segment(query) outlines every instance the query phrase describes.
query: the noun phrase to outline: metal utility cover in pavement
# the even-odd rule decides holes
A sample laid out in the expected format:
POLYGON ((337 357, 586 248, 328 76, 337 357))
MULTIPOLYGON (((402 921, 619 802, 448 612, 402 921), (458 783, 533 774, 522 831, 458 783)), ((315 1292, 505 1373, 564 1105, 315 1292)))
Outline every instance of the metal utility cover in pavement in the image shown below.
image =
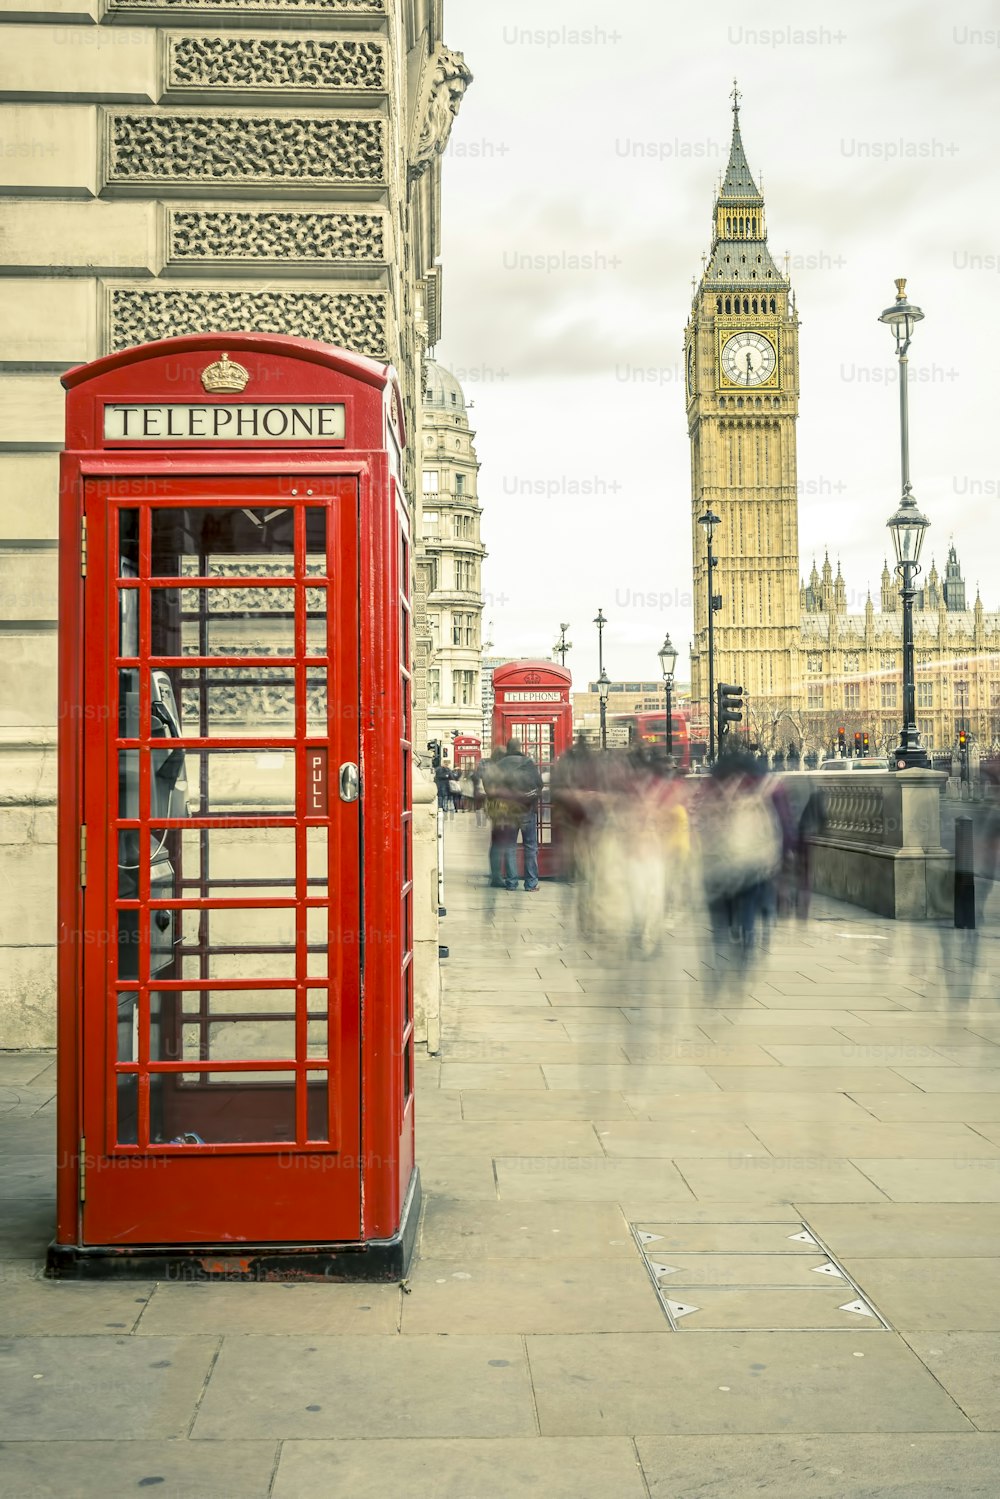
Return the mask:
POLYGON ((791 1234, 788 1223, 723 1223, 631 1225, 633 1236, 671 1329, 718 1331, 780 1330, 785 1331, 834 1331, 857 1325, 858 1316, 868 1320, 867 1332, 886 1330, 889 1325, 870 1304, 857 1285, 807 1225, 801 1223, 791 1234), (652 1246, 669 1248, 671 1263, 653 1257, 652 1246), (844 1304, 838 1299, 848 1287, 858 1295, 844 1304), (668 1276, 671 1295, 665 1294, 668 1276))

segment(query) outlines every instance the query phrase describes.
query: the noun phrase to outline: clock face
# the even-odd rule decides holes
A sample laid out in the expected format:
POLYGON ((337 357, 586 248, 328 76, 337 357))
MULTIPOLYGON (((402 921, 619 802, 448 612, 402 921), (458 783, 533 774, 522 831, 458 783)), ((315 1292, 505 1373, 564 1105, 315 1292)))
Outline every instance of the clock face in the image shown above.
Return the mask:
POLYGON ((721 356, 722 370, 730 382, 737 385, 754 386, 764 383, 772 376, 776 365, 776 354, 773 344, 762 334, 752 331, 742 331, 729 338, 723 346, 721 356))

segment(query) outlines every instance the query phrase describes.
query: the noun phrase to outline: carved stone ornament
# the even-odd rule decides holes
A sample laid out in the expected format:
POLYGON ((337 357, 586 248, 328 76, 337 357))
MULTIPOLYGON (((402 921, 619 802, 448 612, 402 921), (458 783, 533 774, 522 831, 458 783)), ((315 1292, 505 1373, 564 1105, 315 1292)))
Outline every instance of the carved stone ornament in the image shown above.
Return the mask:
POLYGON ((422 91, 426 100, 420 119, 419 133, 411 154, 410 175, 412 180, 423 175, 436 157, 443 153, 465 92, 473 76, 461 53, 441 47, 430 61, 428 69, 429 83, 422 91))
POLYGON ((199 89, 306 90, 384 90, 386 86, 385 52, 381 40, 328 37, 221 36, 215 35, 179 34, 168 37, 167 90, 199 89))
POLYGON ((108 111, 107 178, 109 184, 196 184, 218 186, 258 181, 262 184, 372 184, 384 181, 384 122, 378 118, 337 115, 293 117, 247 111, 199 113, 134 112, 108 111))
POLYGON ((380 213, 330 210, 236 209, 231 210, 178 208, 169 212, 168 260, 172 262, 227 261, 286 261, 317 262, 356 261, 378 262, 386 259, 385 220, 380 213))
POLYGON ((338 345, 377 359, 387 359, 387 296, 382 292, 241 289, 180 287, 162 290, 117 286, 109 290, 107 349, 116 351, 158 339, 184 334, 230 331, 281 333, 338 345))
POLYGON ((231 360, 227 352, 223 352, 220 360, 210 365, 202 372, 201 379, 204 389, 210 393, 238 393, 244 390, 250 379, 249 372, 241 365, 231 360))

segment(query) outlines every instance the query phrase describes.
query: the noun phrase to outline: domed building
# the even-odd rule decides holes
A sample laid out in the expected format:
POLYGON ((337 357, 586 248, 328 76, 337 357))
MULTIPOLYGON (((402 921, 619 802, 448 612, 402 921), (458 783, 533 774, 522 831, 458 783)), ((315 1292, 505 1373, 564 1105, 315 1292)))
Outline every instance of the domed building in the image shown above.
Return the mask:
POLYGON ((485 553, 480 536, 480 508, 477 495, 478 465, 464 392, 456 377, 445 367, 430 359, 424 361, 421 535, 419 541, 418 566, 426 581, 427 627, 430 639, 426 704, 428 737, 448 744, 455 733, 482 736, 481 669, 481 627, 483 607, 481 566, 485 553))

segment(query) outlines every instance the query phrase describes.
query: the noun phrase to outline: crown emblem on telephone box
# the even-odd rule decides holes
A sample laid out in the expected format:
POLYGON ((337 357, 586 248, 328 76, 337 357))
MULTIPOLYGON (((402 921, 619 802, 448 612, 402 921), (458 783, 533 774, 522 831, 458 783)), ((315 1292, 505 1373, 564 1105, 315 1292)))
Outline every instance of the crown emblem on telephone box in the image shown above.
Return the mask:
POLYGON ((250 380, 249 372, 241 365, 231 360, 227 354, 223 353, 220 360, 210 365, 202 372, 201 378, 204 389, 210 393, 235 393, 242 392, 250 380))

